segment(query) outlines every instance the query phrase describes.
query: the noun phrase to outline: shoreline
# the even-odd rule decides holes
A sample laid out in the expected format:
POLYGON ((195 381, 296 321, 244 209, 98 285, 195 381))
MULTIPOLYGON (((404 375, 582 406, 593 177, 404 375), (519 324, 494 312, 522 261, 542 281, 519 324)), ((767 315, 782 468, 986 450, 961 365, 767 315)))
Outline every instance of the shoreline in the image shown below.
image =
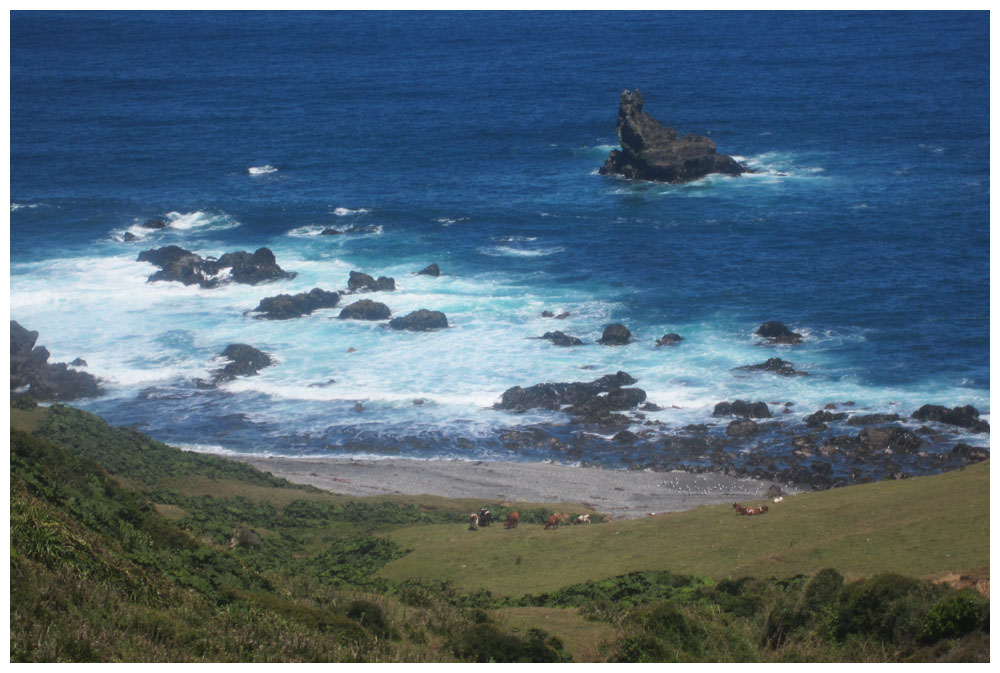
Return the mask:
POLYGON ((631 519, 659 513, 689 510, 703 505, 726 504, 735 501, 764 501, 769 487, 776 483, 786 493, 798 493, 797 489, 781 483, 709 473, 633 471, 571 466, 549 463, 532 463, 444 460, 309 458, 245 456, 227 456, 294 483, 308 485, 338 494, 358 496, 399 495, 428 495, 482 500, 484 505, 497 502, 554 503, 565 502, 582 504, 613 519, 631 519))

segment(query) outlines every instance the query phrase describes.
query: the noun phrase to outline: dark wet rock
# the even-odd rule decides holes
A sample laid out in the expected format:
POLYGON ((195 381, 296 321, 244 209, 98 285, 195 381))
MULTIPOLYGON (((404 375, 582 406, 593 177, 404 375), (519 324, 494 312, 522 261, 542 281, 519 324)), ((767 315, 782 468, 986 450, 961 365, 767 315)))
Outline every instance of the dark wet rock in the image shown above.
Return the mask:
POLYGON ((392 319, 389 323, 389 327, 396 330, 421 331, 429 331, 447 328, 449 326, 445 314, 439 311, 432 311, 425 309, 420 309, 403 316, 392 319))
POLYGON ((309 388, 323 388, 328 387, 336 383, 335 379, 331 378, 326 381, 318 383, 313 383, 308 385, 309 388))
POLYGON ((777 358, 771 358, 764 362, 752 365, 743 366, 734 368, 734 370, 751 371, 764 371, 774 373, 783 376, 807 376, 809 372, 799 371, 795 371, 793 363, 777 358))
POLYGON ((625 90, 620 97, 617 124, 617 130, 622 150, 612 150, 606 162, 598 171, 603 175, 618 174, 626 178, 673 183, 683 183, 715 173, 737 176, 747 170, 731 157, 716 153, 716 143, 707 137, 688 134, 682 137, 673 129, 665 126, 642 110, 644 102, 640 90, 633 91, 625 90))
POLYGON ((214 288, 227 282, 255 285, 276 280, 294 278, 297 273, 284 271, 277 264, 272 251, 265 247, 260 248, 252 254, 244 251, 227 253, 218 259, 204 258, 197 254, 174 245, 143 251, 136 260, 148 262, 161 269, 148 277, 148 282, 165 281, 174 281, 189 285, 196 284, 207 289, 214 288), (228 276, 223 277, 219 274, 229 268, 228 276))
POLYGON ((967 463, 983 461, 989 459, 989 451, 981 447, 974 447, 964 443, 958 443, 953 447, 952 452, 953 455, 960 458, 967 463))
POLYGON ((131 232, 125 232, 123 239, 124 242, 131 242, 139 239, 140 238, 131 232))
POLYGON ((646 392, 637 388, 618 388, 605 393, 595 395, 566 409, 571 415, 590 417, 600 417, 609 412, 633 409, 644 402, 646 398, 646 392))
POLYGON ((168 222, 162 219, 157 218, 149 219, 139 226, 147 229, 156 230, 166 228, 170 224, 168 222))
POLYGON ((965 428, 975 432, 989 432, 989 423, 979 420, 979 411, 971 405, 949 409, 943 406, 927 404, 923 406, 912 414, 912 418, 922 421, 931 421, 965 428))
POLYGON ((621 324, 616 323, 607 326, 604 330, 601 339, 597 342, 603 345, 627 345, 631 340, 631 334, 627 327, 621 324))
POLYGON ((273 320, 287 320, 310 314, 316 310, 336 307, 340 299, 340 292, 326 291, 319 288, 315 288, 310 291, 293 295, 283 294, 261 300, 253 312, 258 313, 255 317, 273 320))
POLYGON ((726 402, 720 402, 714 408, 712 416, 737 416, 757 418, 771 418, 770 410, 765 402, 760 401, 752 403, 748 401, 740 400, 736 400, 732 403, 726 402))
POLYGON ((636 434, 628 430, 620 430, 613 438, 614 441, 620 443, 632 443, 636 442, 640 438, 636 434))
POLYGON ((351 304, 343 308, 338 318, 343 319, 366 320, 384 320, 389 318, 391 314, 389 307, 385 304, 367 299, 362 299, 351 304))
POLYGON ((556 331, 552 332, 547 332, 539 338, 550 341, 554 345, 567 347, 570 346, 583 345, 584 343, 581 339, 566 334, 560 331, 556 331))
POLYGON ((674 333, 670 333, 664 335, 656 341, 655 346, 657 347, 677 345, 685 339, 679 335, 674 333))
POLYGON ((636 383, 636 379, 624 372, 620 371, 613 375, 607 375, 591 382, 555 383, 542 383, 526 388, 515 386, 504 392, 500 401, 493 406, 496 410, 524 411, 535 408, 557 410, 563 406, 581 404, 598 395, 636 383))
POLYGON ((339 235, 343 233, 342 231, 332 227, 328 227, 321 231, 321 235, 339 235))
POLYGON ((844 420, 847 416, 845 412, 833 413, 824 409, 809 415, 803 418, 803 422, 809 427, 817 429, 822 429, 826 427, 825 423, 844 420))
POLYGON ((742 420, 733 420, 726 428, 725 433, 732 437, 743 437, 755 434, 758 430, 758 424, 751 420, 746 419, 742 420))
POLYGON ((647 402, 639 408, 643 411, 652 412, 660 411, 664 408, 656 404, 651 402, 647 402))
POLYGON ((571 314, 568 312, 563 312, 558 315, 551 311, 546 310, 541 313, 542 318, 543 317, 556 319, 560 320, 568 318, 571 314))
POLYGON ((773 344, 799 344, 802 340, 802 334, 791 331, 785 324, 775 321, 770 321, 763 324, 757 329, 756 334, 767 339, 773 344))
POLYGON ((898 426, 890 427, 866 427, 858 435, 858 439, 863 450, 872 451, 879 451, 888 449, 895 453, 912 453, 924 444, 922 440, 910 431, 898 426))
POLYGON ((869 426, 890 423, 899 421, 902 418, 897 414, 878 414, 856 415, 851 417, 846 421, 847 425, 854 426, 869 426))
POLYGON ((394 279, 382 276, 376 279, 367 274, 355 271, 351 271, 349 276, 348 287, 349 291, 354 292, 393 291, 396 289, 394 279))
POLYGON ((273 364, 273 360, 270 355, 246 344, 229 344, 220 355, 220 357, 230 360, 223 368, 214 372, 212 383, 216 384, 233 380, 238 377, 257 375, 260 370, 273 364))
POLYGON ((515 449, 521 449, 535 447, 544 445, 548 438, 547 434, 542 429, 529 427, 510 430, 504 432, 499 435, 499 439, 505 447, 515 449))
POLYGON ((88 363, 83 359, 78 357, 69 363, 70 366, 79 367, 87 367, 88 363))
POLYGON ((436 263, 432 263, 417 273, 417 275, 425 275, 429 276, 436 277, 440 276, 440 269, 436 263))
POLYGON ((76 371, 65 363, 49 363, 50 352, 44 347, 35 345, 39 335, 38 331, 29 331, 13 319, 10 323, 10 387, 11 391, 27 387, 28 394, 37 401, 63 401, 86 397, 94 397, 102 393, 97 379, 89 373, 76 371))

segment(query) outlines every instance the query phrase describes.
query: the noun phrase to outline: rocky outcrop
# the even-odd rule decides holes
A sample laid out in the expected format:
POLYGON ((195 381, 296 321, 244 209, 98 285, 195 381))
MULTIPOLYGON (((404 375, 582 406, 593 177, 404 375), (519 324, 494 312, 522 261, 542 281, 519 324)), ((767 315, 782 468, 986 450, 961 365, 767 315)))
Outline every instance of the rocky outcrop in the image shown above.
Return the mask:
POLYGON ((168 222, 162 219, 157 218, 153 218, 146 221, 139 226, 148 229, 156 230, 166 228, 169 224, 168 222))
POLYGON ((552 332, 547 332, 540 337, 541 339, 549 341, 554 345, 565 347, 580 345, 585 343, 580 339, 566 334, 560 331, 556 331, 552 332))
POLYGON ((549 310, 542 311, 541 317, 550 318, 561 320, 570 317, 570 312, 564 312, 557 314, 549 310))
POLYGON ((761 401, 752 403, 748 401, 740 400, 736 400, 732 402, 721 402, 715 405, 712 415, 716 417, 725 416, 734 416, 758 418, 768 418, 772 416, 766 403, 761 401))
POLYGON ((728 436, 735 437, 746 437, 757 433, 759 429, 757 422, 747 419, 735 420, 730 422, 725 431, 728 436))
POLYGON ((820 410, 803 418, 803 422, 809 427, 815 430, 827 429, 826 423, 831 422, 844 420, 848 415, 844 412, 833 413, 827 410, 820 410))
POLYGON ((425 309, 420 309, 404 316, 395 318, 390 321, 388 326, 392 329, 398 330, 417 331, 429 331, 447 328, 449 326, 445 314, 439 311, 432 311, 425 309))
POLYGON ((132 242, 140 238, 131 232, 125 232, 123 239, 124 242, 132 242))
POLYGON ((493 406, 496 409, 522 412, 531 409, 559 410, 566 405, 576 405, 585 403, 596 396, 608 393, 636 383, 636 379, 624 372, 620 371, 613 375, 607 375, 591 382, 553 383, 542 383, 526 388, 515 386, 504 392, 499 402, 493 406))
POLYGON ((678 344, 684 340, 681 336, 675 333, 670 333, 664 335, 654 343, 657 348, 665 346, 673 346, 678 344))
POLYGON ((868 426, 889 423, 898 421, 902 418, 897 414, 894 413, 890 414, 873 414, 857 415, 853 416, 846 421, 847 425, 854 426, 868 426))
POLYGON ((10 387, 11 391, 26 387, 29 395, 36 400, 45 401, 63 401, 86 397, 94 397, 102 393, 97 380, 93 375, 75 370, 65 363, 48 363, 49 351, 44 347, 35 345, 39 335, 38 331, 29 331, 15 321, 10 321, 10 387))
POLYGON ((137 261, 148 262, 161 269, 148 277, 148 282, 165 281, 181 282, 186 285, 197 285, 208 290, 229 282, 254 285, 275 280, 295 278, 296 273, 283 271, 278 265, 272 251, 265 247, 260 248, 252 254, 244 251, 226 253, 218 259, 206 258, 175 245, 143 251, 137 256, 137 261), (228 274, 221 273, 228 269, 228 274))
POLYGON ((777 358, 769 358, 766 362, 734 368, 734 371, 740 370, 743 371, 764 371, 769 372, 783 376, 807 376, 809 372, 799 371, 795 371, 793 363, 777 358))
POLYGON ((396 289, 394 279, 382 276, 376 279, 367 274, 351 270, 348 282, 348 287, 349 291, 354 292, 393 291, 396 289))
POLYGON ((964 443, 957 443, 952 450, 952 454, 957 457, 968 463, 983 461, 989 459, 989 451, 981 447, 974 447, 964 443))
POLYGON ((799 333, 791 331, 785 324, 775 321, 770 321, 761 325, 754 334, 763 337, 771 344, 800 344, 803 336, 799 333))
POLYGON ((927 404, 919 408, 911 417, 924 422, 931 421, 965 428, 975 432, 989 432, 989 424, 979 419, 979 411, 970 405, 949 409, 943 406, 927 404))
POLYGON ((271 366, 274 362, 270 355, 251 346, 237 343, 228 345, 218 357, 230 360, 225 366, 213 373, 212 385, 231 381, 239 377, 257 375, 261 369, 271 366))
POLYGON ((416 273, 419 275, 425 275, 429 276, 436 277, 440 276, 440 269, 436 263, 433 263, 416 273))
POLYGON ((898 426, 888 427, 866 427, 857 435, 862 449, 868 451, 881 451, 887 449, 895 453, 911 453, 923 445, 923 441, 910 431, 898 426))
POLYGON ((607 326, 604 330, 601 339, 597 342, 603 345, 610 345, 614 346, 621 345, 628 345, 631 341, 632 335, 626 326, 615 323, 607 326))
POLYGON ((682 183, 698 179, 713 173, 737 176, 748 170, 731 157, 716 153, 716 143, 705 136, 686 135, 682 137, 673 129, 665 126, 642 110, 644 104, 641 92, 637 88, 634 92, 626 90, 621 94, 617 122, 617 130, 622 149, 612 151, 599 173, 603 175, 616 174, 627 178, 672 183, 682 183))
POLYGON ((355 302, 345 307, 337 317, 341 319, 367 320, 371 321, 384 320, 389 318, 391 314, 389 307, 385 304, 367 299, 363 299, 355 302))
POLYGON ((340 299, 340 292, 326 291, 319 288, 315 288, 310 291, 293 295, 281 294, 263 299, 253 311, 257 318, 276 320, 287 320, 310 314, 316 310, 336 307, 340 299))

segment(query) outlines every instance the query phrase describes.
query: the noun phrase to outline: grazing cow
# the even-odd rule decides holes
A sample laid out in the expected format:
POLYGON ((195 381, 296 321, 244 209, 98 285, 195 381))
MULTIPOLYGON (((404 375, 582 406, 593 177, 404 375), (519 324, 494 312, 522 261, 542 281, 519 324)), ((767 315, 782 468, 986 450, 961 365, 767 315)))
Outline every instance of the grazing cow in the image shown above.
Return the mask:
POLYGON ((549 528, 553 527, 557 528, 560 522, 560 517, 558 513, 557 513, 550 516, 547 521, 544 527, 544 530, 548 530, 549 528))
POLYGON ((591 524, 590 514, 581 514, 574 520, 574 525, 579 524, 591 524))
POLYGON ((745 515, 750 516, 759 515, 767 512, 769 508, 765 505, 757 507, 743 507, 734 503, 734 507, 740 515, 745 515))
POLYGON ((478 526, 478 514, 472 513, 469 518, 469 530, 477 530, 478 526))
POLYGON ((508 513, 506 522, 504 524, 504 528, 507 529, 516 528, 518 524, 520 515, 518 511, 514 511, 508 513))
POLYGON ((478 518, 478 525, 481 527, 485 527, 490 526, 494 519, 490 510, 486 508, 482 508, 479 513, 478 518))

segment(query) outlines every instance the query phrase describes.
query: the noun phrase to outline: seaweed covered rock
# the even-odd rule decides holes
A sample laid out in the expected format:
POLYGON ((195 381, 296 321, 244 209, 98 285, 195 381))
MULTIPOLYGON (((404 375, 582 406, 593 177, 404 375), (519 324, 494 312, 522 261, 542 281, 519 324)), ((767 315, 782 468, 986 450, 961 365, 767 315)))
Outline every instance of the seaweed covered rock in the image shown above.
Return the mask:
POLYGON ((643 110, 644 101, 641 92, 624 90, 620 97, 617 121, 617 131, 622 149, 612 151, 599 173, 603 175, 616 174, 626 178, 673 183, 682 183, 698 179, 713 173, 737 176, 748 170, 729 156, 716 153, 715 141, 703 136, 689 135, 680 136, 674 129, 663 125, 643 110))
POLYGON ((406 315, 392 319, 389 323, 389 327, 396 330, 419 331, 429 331, 447 328, 449 326, 445 314, 439 311, 433 311, 425 309, 420 309, 406 315))

